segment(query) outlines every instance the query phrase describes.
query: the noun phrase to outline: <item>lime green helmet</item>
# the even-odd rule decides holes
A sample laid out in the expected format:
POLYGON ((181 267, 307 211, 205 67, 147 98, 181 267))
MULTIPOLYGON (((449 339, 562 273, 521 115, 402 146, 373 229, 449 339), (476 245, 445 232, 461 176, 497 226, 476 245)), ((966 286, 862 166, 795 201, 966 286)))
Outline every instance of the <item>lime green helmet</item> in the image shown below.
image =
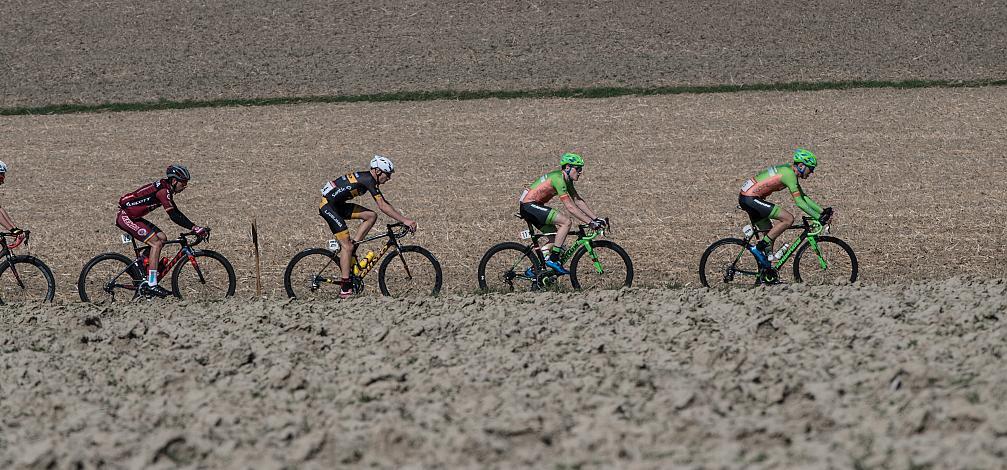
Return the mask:
POLYGON ((794 164, 802 163, 811 168, 815 168, 817 165, 817 159, 815 155, 810 151, 802 148, 799 148, 794 152, 793 159, 794 164))
POLYGON ((561 156, 560 162, 561 166, 571 165, 575 166, 580 167, 584 166, 584 160, 579 154, 573 153, 566 153, 561 156))

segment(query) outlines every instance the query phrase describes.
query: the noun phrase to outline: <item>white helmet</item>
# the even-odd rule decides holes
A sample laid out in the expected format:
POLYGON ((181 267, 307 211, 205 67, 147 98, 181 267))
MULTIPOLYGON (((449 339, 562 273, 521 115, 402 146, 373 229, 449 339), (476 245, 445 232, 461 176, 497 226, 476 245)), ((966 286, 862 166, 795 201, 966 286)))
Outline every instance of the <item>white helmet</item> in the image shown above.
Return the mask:
POLYGON ((0 174, 5 174, 7 171, 7 165, 2 161, 0 161, 0 174))
POLYGON ((392 162, 389 158, 379 155, 374 155, 370 163, 370 167, 378 169, 386 173, 390 174, 394 172, 394 166, 392 162))

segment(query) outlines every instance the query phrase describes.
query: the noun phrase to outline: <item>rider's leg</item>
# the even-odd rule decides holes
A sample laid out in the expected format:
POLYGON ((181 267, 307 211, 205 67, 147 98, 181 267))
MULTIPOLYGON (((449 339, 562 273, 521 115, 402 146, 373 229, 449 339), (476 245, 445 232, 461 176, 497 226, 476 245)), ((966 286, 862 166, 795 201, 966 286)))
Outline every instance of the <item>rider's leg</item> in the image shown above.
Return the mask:
POLYGON ((770 249, 772 249, 775 240, 794 223, 794 216, 788 211, 782 209, 777 205, 770 217, 777 221, 773 226, 764 239, 767 243, 770 249))
POLYGON ((167 240, 166 234, 162 232, 158 232, 145 242, 151 247, 148 258, 148 264, 147 281, 148 285, 153 286, 158 285, 158 268, 160 260, 160 256, 161 250, 167 240))
POLYGON ((353 239, 354 241, 358 242, 364 239, 376 222, 377 218, 377 214, 374 212, 361 206, 357 205, 352 212, 350 218, 362 220, 362 222, 359 226, 353 239))
POLYGON ((339 261, 341 278, 340 281, 341 287, 340 292, 340 296, 344 298, 352 294, 352 288, 350 284, 350 274, 354 245, 349 235, 348 227, 339 209, 334 203, 323 200, 319 213, 325 220, 340 246, 339 261))
POLYGON ((557 234, 556 232, 554 251, 557 250, 561 251, 566 238, 573 224, 573 219, 554 210, 555 218, 551 222, 556 228, 557 234))

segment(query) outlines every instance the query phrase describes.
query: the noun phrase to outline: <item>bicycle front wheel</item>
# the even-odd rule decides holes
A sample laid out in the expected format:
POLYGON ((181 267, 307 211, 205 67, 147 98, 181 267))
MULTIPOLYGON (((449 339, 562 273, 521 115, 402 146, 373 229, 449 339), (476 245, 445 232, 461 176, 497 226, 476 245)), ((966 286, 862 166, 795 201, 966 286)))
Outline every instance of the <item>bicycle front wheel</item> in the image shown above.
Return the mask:
POLYGON ((130 301, 136 296, 137 286, 143 281, 143 275, 133 260, 119 253, 104 253, 93 258, 86 263, 79 276, 77 284, 78 292, 82 301, 100 304, 107 304, 130 301))
POLYGON ((858 276, 858 261, 851 247, 843 241, 830 235, 816 238, 817 250, 812 248, 810 242, 806 242, 796 251, 794 263, 794 276, 796 281, 813 285, 843 285, 855 282, 858 276))
POLYGON ((314 248, 305 250, 295 255, 288 264, 285 270, 283 279, 286 292, 289 298, 312 299, 339 299, 341 273, 338 255, 328 250, 320 248, 314 248))
POLYGON ((591 241, 591 252, 582 246, 573 256, 570 263, 570 275, 571 285, 576 289, 617 289, 631 286, 634 275, 632 260, 623 248, 613 242, 607 240, 591 241))
POLYGON ((51 270, 40 260, 32 256, 15 256, 0 264, 0 304, 19 303, 19 304, 49 302, 53 300, 55 292, 55 282, 51 270))
POLYGON ((192 258, 184 258, 173 268, 171 282, 172 292, 176 297, 191 300, 205 301, 220 300, 234 295, 236 287, 236 279, 234 269, 228 260, 222 254, 209 250, 193 250, 192 258))
POLYGON ((733 238, 725 238, 715 242, 707 248, 700 259, 699 274, 701 284, 706 287, 723 287, 731 285, 756 285, 759 274, 759 267, 758 262, 748 250, 745 240, 733 238))
POLYGON ((439 293, 442 283, 442 271, 439 262, 428 250, 418 246, 401 246, 398 251, 392 251, 384 259, 379 268, 378 276, 380 290, 385 296, 399 297, 423 295, 435 295, 439 293))
POLYGON ((536 275, 541 269, 540 264, 534 253, 534 248, 514 242, 504 242, 491 247, 483 256, 478 267, 478 281, 479 289, 484 292, 526 292, 539 288, 536 275))

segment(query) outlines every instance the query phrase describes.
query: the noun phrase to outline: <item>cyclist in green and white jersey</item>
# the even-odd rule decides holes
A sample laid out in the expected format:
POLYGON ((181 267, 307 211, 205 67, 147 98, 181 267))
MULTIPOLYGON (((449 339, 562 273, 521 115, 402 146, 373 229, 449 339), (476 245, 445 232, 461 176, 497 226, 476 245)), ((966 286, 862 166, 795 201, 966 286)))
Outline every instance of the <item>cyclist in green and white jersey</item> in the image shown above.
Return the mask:
POLYGON ((794 216, 780 206, 766 201, 765 197, 785 188, 791 193, 797 206, 809 216, 826 223, 833 213, 831 208, 824 209, 804 193, 798 180, 810 178, 817 166, 817 158, 812 152, 801 148, 794 151, 792 163, 771 167, 748 179, 743 183, 739 197, 739 206, 747 212, 753 224, 760 230, 765 230, 770 227, 769 231, 757 244, 753 253, 764 256, 758 260, 765 265, 769 261, 764 257, 772 251, 774 240, 793 224, 794 216), (774 225, 770 219, 779 221, 774 225))
POLYGON ((573 153, 565 153, 560 160, 560 168, 544 175, 537 179, 520 196, 519 214, 523 219, 528 221, 544 233, 550 233, 549 242, 542 245, 541 249, 547 265, 559 274, 569 274, 562 265, 560 256, 563 251, 563 244, 573 224, 573 219, 546 205, 553 197, 558 196, 569 213, 584 224, 588 224, 594 229, 604 227, 607 223, 595 213, 579 195, 574 186, 574 182, 578 181, 583 172, 584 160, 580 155, 573 153))

